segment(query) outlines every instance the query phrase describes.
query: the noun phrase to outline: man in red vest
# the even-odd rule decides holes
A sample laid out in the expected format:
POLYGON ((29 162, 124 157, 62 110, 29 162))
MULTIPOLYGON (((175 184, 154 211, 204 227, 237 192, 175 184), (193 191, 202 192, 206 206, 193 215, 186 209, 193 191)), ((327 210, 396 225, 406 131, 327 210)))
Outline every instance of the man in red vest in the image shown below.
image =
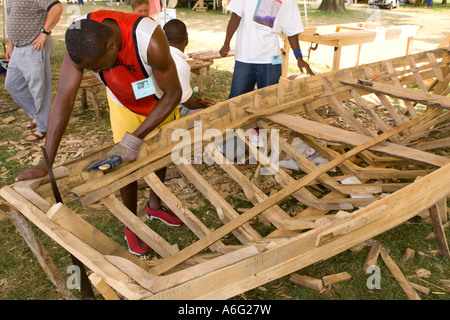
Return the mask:
MULTIPOLYGON (((67 52, 62 65, 60 83, 50 115, 45 146, 50 162, 53 163, 61 139, 69 121, 84 70, 91 70, 106 84, 110 111, 111 124, 115 145, 108 154, 108 158, 119 157, 122 162, 135 160, 145 137, 154 129, 162 124, 176 119, 182 92, 178 78, 176 66, 171 57, 168 42, 162 29, 154 20, 140 15, 106 10, 101 10, 90 13, 74 22, 68 29, 66 33, 67 52)), ((145 212, 148 219, 158 219, 172 226, 180 226, 183 222, 171 212, 161 205, 160 199, 151 191, 145 212)), ((137 255, 146 255, 150 250, 149 246, 141 241, 131 230, 125 227, 125 235, 130 251, 137 255)), ((125 206, 137 215, 137 183, 135 182, 121 189, 121 195, 125 206)), ((43 162, 38 165, 23 171, 15 181, 44 177, 47 173, 46 164, 43 162)), ((163 181, 165 174, 165 168, 156 173, 163 181)))

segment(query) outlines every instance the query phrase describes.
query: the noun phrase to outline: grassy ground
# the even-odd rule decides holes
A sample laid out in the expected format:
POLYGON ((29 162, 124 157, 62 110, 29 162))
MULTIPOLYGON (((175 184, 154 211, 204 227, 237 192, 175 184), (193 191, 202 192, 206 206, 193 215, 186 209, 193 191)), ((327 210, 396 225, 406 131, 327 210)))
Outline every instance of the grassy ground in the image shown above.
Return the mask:
MULTIPOLYGON (((369 289, 366 284, 368 277, 361 269, 368 252, 368 246, 358 251, 349 250, 327 260, 303 269, 298 272, 315 278, 346 271, 353 279, 332 286, 321 293, 293 284, 287 276, 242 294, 234 299, 327 300, 404 300, 408 298, 380 259, 378 265, 381 269, 381 289, 369 289)), ((436 242, 430 235, 432 231, 431 225, 417 216, 404 224, 375 238, 390 249, 390 254, 407 277, 418 284, 428 286, 433 293, 427 295, 419 294, 425 300, 446 300, 450 299, 449 288, 439 280, 450 279, 449 260, 436 254, 436 242), (416 250, 416 257, 403 263, 401 258, 407 247, 416 250), (429 270, 431 274, 426 283, 415 276, 417 270, 422 268, 429 270)), ((31 252, 10 221, 4 219, 0 224, 0 300, 48 300, 61 298, 38 264, 31 252)), ((16 119, 10 123, 0 123, 0 187, 13 183, 15 176, 22 170, 37 162, 39 158, 39 144, 32 146, 21 141, 29 132, 22 127, 28 119, 20 110, 16 110, 11 98, 4 88, 4 77, 0 77, 0 109, 2 119, 12 116, 16 119), (28 155, 18 157, 23 151, 29 151, 28 155)), ((391 11, 381 10, 377 14, 382 24, 420 24, 421 29, 414 43, 414 51, 435 48, 449 31, 448 17, 450 12, 449 7, 435 4, 431 9, 417 8, 407 5, 391 11)), ((78 101, 61 148, 67 150, 82 150, 86 152, 112 142, 109 126, 107 107, 103 90, 99 94, 102 119, 96 119, 92 109, 82 111, 78 101), (73 143, 80 139, 82 143, 73 143)), ((215 49, 220 49, 229 15, 210 10, 204 13, 194 12, 187 8, 177 7, 177 18, 184 20, 188 26, 190 41, 187 52, 215 49)), ((307 21, 301 4, 305 24, 312 26, 364 21, 370 20, 374 13, 364 4, 347 7, 347 13, 326 13, 315 10, 317 3, 307 3, 307 21)), ((54 93, 57 88, 61 63, 64 52, 63 34, 68 22, 74 17, 95 10, 108 8, 104 2, 97 1, 98 6, 65 6, 64 15, 54 32, 55 50, 52 66, 54 93)), ((99 206, 82 212, 77 204, 67 204, 96 227, 125 247, 123 228, 104 208, 99 206)), ((217 60, 212 67, 212 86, 207 88, 206 95, 217 101, 224 101, 228 95, 233 67, 233 58, 217 60)), ((39 230, 34 229, 64 276, 69 277, 66 271, 71 262, 66 251, 39 230)), ((153 228, 169 241, 183 248, 195 240, 187 229, 181 228, 176 231, 153 222, 149 222, 153 228)), ((216 211, 201 197, 189 199, 197 204, 194 213, 207 219, 215 220, 207 213, 216 211)), ((327 65, 322 54, 314 54, 310 62, 317 70, 328 71, 327 65)), ((243 207, 247 205, 235 197, 231 197, 236 207, 243 207)), ((115 10, 131 11, 130 6, 119 6, 115 10)), ((143 191, 141 205, 145 202, 145 191, 143 191)), ((198 85, 193 77, 192 86, 198 85)), ((58 157, 57 161, 63 161, 64 157, 58 157)), ((292 65, 291 73, 297 72, 292 65)), ((225 239, 233 244, 234 239, 225 239)), ((270 230, 257 230, 263 233, 270 230)))

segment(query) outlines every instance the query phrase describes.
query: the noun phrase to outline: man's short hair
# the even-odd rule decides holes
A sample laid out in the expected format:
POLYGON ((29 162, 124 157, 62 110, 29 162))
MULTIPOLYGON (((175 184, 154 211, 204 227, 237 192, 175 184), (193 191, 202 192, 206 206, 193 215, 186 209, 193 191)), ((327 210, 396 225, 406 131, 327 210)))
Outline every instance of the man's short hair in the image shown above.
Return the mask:
POLYGON ((163 29, 170 44, 171 43, 179 43, 183 42, 187 33, 187 29, 185 23, 180 20, 176 19, 171 19, 164 25, 163 29))
POLYGON ((131 3, 132 9, 136 9, 136 7, 141 6, 139 5, 145 4, 149 5, 149 0, 131 0, 131 3))
POLYGON ((65 40, 68 53, 71 59, 76 63, 80 63, 86 59, 92 60, 96 60, 106 53, 107 42, 110 38, 112 34, 109 28, 101 23, 90 19, 81 19, 71 24, 67 30, 65 36, 65 40))

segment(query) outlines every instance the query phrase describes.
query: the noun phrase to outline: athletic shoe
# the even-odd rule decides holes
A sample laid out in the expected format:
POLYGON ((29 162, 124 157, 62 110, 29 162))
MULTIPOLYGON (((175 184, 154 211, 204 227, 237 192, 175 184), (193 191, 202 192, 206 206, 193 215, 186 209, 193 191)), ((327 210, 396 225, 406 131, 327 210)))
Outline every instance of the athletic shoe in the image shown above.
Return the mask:
POLYGON ((133 254, 139 256, 143 256, 148 255, 151 249, 151 248, 138 237, 129 229, 125 226, 125 239, 128 245, 129 249, 129 251, 133 254))
POLYGON ((157 210, 151 210, 148 203, 145 209, 145 212, 147 219, 152 220, 156 219, 160 220, 170 226, 174 226, 178 227, 182 225, 183 223, 174 213, 163 206, 162 206, 157 210))

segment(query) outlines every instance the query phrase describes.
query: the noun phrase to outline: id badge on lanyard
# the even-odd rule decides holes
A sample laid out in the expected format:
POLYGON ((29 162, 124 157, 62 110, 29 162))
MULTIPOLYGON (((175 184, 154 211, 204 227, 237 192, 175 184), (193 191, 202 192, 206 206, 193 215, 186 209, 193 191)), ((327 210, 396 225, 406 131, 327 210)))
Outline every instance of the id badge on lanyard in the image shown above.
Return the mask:
POLYGON ((135 97, 137 100, 154 94, 156 93, 156 90, 153 82, 151 78, 150 77, 148 78, 131 83, 135 97))

